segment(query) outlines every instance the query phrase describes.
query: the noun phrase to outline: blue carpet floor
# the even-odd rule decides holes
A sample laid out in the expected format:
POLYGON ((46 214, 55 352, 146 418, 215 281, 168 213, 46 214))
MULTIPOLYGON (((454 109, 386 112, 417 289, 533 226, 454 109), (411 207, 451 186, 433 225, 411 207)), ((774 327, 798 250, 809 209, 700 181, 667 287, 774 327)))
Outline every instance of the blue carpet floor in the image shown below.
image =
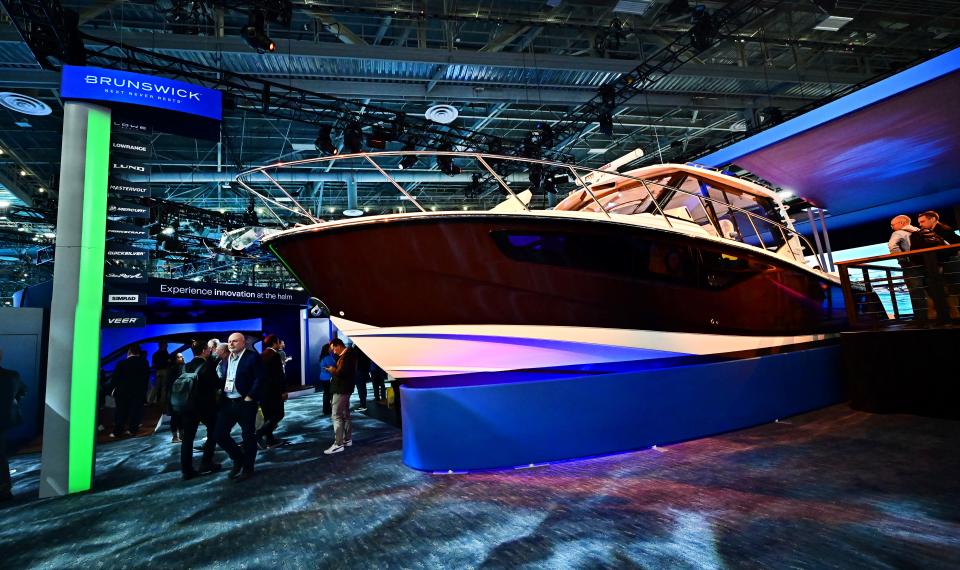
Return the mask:
POLYGON ((291 444, 259 454, 256 478, 237 484, 228 481, 224 472, 186 482, 180 481, 176 452, 166 434, 126 440, 98 447, 96 493, 37 501, 39 455, 13 457, 15 501, 0 506, 0 567, 5 568, 870 568, 960 568, 960 422, 905 416, 866 415, 840 405, 770 425, 658 449, 508 472, 435 476, 402 466, 399 430, 375 420, 355 415, 355 446, 336 456, 321 454, 331 441, 330 419, 317 417, 319 396, 289 401, 281 431, 291 444))

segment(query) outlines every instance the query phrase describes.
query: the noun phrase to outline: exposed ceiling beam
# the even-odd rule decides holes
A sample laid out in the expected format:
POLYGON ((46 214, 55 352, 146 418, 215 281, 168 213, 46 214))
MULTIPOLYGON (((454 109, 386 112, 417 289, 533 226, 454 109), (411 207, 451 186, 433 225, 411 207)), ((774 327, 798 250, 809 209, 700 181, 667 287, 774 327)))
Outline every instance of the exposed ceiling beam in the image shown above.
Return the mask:
MULTIPOLYGON (((285 58, 285 53, 295 53, 300 57, 306 57, 395 61, 442 65, 467 65, 544 70, 563 70, 610 73, 624 73, 633 69, 637 61, 547 54, 522 54, 511 52, 483 52, 390 46, 351 45, 331 43, 319 43, 303 40, 278 40, 279 44, 290 42, 275 54, 254 54, 241 38, 233 37, 218 38, 176 34, 137 33, 96 30, 97 37, 175 55, 182 53, 231 53, 258 59, 285 58)), ((786 70, 711 64, 700 64, 691 62, 674 71, 671 76, 702 77, 786 83, 808 82, 853 85, 868 79, 868 75, 814 70, 786 70)), ((0 43, 23 43, 14 29, 0 30, 0 43)))
MULTIPOLYGON (((593 98, 596 92, 590 89, 565 89, 540 87, 520 88, 477 87, 468 85, 439 85, 427 94, 423 84, 321 80, 296 80, 289 84, 294 87, 341 97, 360 98, 371 97, 383 101, 426 101, 441 100, 459 102, 472 101, 495 102, 530 103, 549 105, 573 105, 583 103, 593 98)), ((649 93, 637 96, 627 101, 626 105, 739 109, 756 106, 776 106, 786 109, 795 108, 813 99, 807 98, 780 96, 771 98, 764 94, 748 95, 739 94, 721 95, 710 93, 673 94, 659 93, 649 93)))
POLYGON ((317 12, 312 14, 327 30, 347 45, 369 45, 364 39, 355 33, 347 26, 330 15, 317 12))
MULTIPOLYGON (((233 53, 254 58, 282 58, 284 53, 295 53, 302 57, 398 61, 442 65, 468 65, 546 70, 568 70, 611 73, 624 73, 635 68, 635 60, 624 60, 544 54, 521 54, 510 52, 478 52, 462 50, 451 51, 439 49, 319 43, 303 40, 279 40, 279 44, 290 42, 275 54, 253 54, 241 38, 231 37, 219 38, 171 34, 135 33, 98 30, 97 35, 106 39, 168 53, 173 52, 233 53)), ((867 79, 867 75, 810 70, 798 71, 741 67, 733 65, 713 65, 688 63, 671 75, 793 83, 802 81, 841 84, 855 84, 867 79)), ((22 43, 14 30, 9 29, 0 33, 0 42, 22 43)))
MULTIPOLYGON (((522 103, 531 102, 555 105, 576 105, 590 100, 596 93, 591 89, 566 89, 544 86, 527 88, 515 87, 484 87, 464 85, 438 85, 429 92, 423 84, 355 81, 316 80, 295 80, 287 83, 294 87, 337 96, 363 98, 373 98, 384 101, 432 100, 502 102, 522 103)), ((766 106, 776 106, 786 109, 796 108, 809 100, 797 97, 731 94, 671 94, 654 92, 638 96, 629 101, 627 105, 740 109, 759 105, 766 106)), ((55 89, 59 87, 59 74, 51 71, 27 70, 1 70, 0 75, 0 87, 10 89, 22 87, 55 89)))

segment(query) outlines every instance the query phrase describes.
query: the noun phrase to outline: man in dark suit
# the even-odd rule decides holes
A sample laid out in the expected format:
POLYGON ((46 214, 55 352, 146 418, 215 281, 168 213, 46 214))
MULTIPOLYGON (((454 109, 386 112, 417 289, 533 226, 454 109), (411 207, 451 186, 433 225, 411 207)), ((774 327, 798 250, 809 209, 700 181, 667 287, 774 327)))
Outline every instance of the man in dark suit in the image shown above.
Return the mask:
MULTIPOLYGON (((12 487, 7 457, 6 442, 6 431, 11 428, 21 423, 19 401, 26 395, 26 388, 22 382, 18 372, 0 367, 0 501, 12 499, 12 487)), ((0 364, 2 364, 3 353, 0 349, 0 364)))
POLYGON ((342 452, 347 447, 352 445, 352 428, 351 424, 349 402, 357 377, 357 351, 352 348, 347 348, 341 339, 336 338, 331 341, 331 350, 338 359, 336 365, 327 367, 327 371, 332 374, 331 383, 333 415, 333 425, 335 433, 335 442, 323 452, 327 455, 342 452))
POLYGON ((237 332, 230 335, 228 339, 229 356, 219 364, 219 375, 225 380, 217 420, 217 442, 231 458, 233 466, 230 472, 230 478, 236 481, 246 480, 253 475, 257 448, 255 426, 258 407, 261 398, 264 372, 260 356, 251 348, 246 347, 246 339, 242 333, 237 332), (232 429, 236 424, 240 424, 243 446, 242 450, 230 435, 232 429))
POLYGON ((183 432, 180 457, 182 476, 184 480, 189 480, 202 473, 220 471, 221 465, 213 461, 215 449, 215 431, 217 412, 217 395, 223 388, 223 383, 218 377, 216 369, 217 365, 216 359, 211 354, 212 350, 210 345, 194 340, 191 347, 194 358, 184 366, 184 372, 196 373, 194 385, 189 398, 187 408, 182 414, 183 420, 183 432), (203 448, 203 454, 199 470, 194 469, 192 460, 194 439, 200 423, 205 424, 208 436, 203 448))
POLYGON ((138 345, 131 345, 128 350, 126 358, 117 364, 112 375, 111 381, 116 402, 115 417, 115 425, 110 437, 119 437, 123 435, 136 435, 139 429, 143 411, 143 407, 149 383, 150 369, 142 350, 138 345))
POLYGON ((284 442, 276 437, 273 432, 284 416, 284 403, 286 388, 286 382, 284 370, 285 357, 280 350, 282 342, 278 336, 271 334, 265 338, 262 359, 264 370, 264 383, 263 398, 260 405, 264 418, 264 422, 261 428, 257 431, 259 449, 278 446, 284 442))

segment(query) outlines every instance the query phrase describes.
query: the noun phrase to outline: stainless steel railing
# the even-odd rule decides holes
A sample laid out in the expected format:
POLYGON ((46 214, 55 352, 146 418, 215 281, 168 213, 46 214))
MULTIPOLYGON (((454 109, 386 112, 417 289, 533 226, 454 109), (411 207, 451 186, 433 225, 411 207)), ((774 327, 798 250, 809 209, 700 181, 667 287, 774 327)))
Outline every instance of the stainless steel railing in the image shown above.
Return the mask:
POLYGON ((280 218, 271 208, 276 207, 307 218, 314 224, 322 221, 296 200, 270 172, 274 170, 326 166, 330 167, 338 161, 363 160, 370 164, 384 179, 398 190, 413 206, 424 213, 428 210, 378 162, 379 158, 414 156, 464 158, 475 160, 493 181, 524 209, 528 211, 528 205, 521 200, 507 182, 493 166, 502 161, 526 163, 569 172, 578 183, 579 188, 585 191, 600 213, 612 220, 609 207, 603 205, 581 173, 595 173, 638 182, 645 188, 657 214, 663 217, 669 226, 674 226, 670 216, 664 212, 650 186, 655 186, 696 198, 704 212, 706 219, 718 236, 746 243, 754 236, 760 248, 771 249, 764 240, 764 233, 758 228, 767 226, 771 237, 778 231, 782 240, 780 248, 785 247, 796 261, 804 262, 803 246, 811 252, 817 251, 805 237, 785 224, 728 203, 677 187, 635 177, 628 174, 547 160, 472 152, 422 150, 418 151, 387 151, 326 156, 271 164, 249 169, 237 175, 236 182, 246 190, 263 201, 274 216, 280 218), (718 219, 710 214, 706 203, 718 205, 724 210, 740 214, 748 221, 753 232, 752 236, 741 235, 739 240, 725 236, 718 219), (268 192, 253 188, 258 182, 277 188, 284 195, 282 200, 270 196, 268 192), (798 252, 793 241, 794 237, 801 243, 798 252), (264 177, 265 181, 254 180, 258 175, 264 177))

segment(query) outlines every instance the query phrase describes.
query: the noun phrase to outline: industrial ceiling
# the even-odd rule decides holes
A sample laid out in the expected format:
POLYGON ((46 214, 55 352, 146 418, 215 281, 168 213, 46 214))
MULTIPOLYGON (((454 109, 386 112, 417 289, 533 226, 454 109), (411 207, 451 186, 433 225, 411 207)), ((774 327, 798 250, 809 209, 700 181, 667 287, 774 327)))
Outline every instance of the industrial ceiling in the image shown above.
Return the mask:
MULTIPOLYGON (((359 0, 281 2, 64 0, 61 7, 77 13, 88 64, 151 72, 192 81, 233 81, 219 137, 209 141, 156 133, 150 178, 158 215, 176 218, 184 244, 158 255, 153 271, 160 276, 282 285, 283 273, 255 256, 232 258, 217 254, 212 246, 223 230, 241 226, 249 197, 228 184, 242 168, 319 155, 315 145, 321 125, 330 125, 335 145, 343 128, 358 116, 367 136, 375 125, 406 117, 407 131, 386 146, 396 151, 411 142, 422 148, 489 149, 490 141, 501 141, 506 150, 520 148, 532 130, 551 124, 560 132, 552 150, 566 160, 595 168, 639 147, 646 153, 635 165, 690 159, 954 47, 960 42, 960 2, 941 0, 783 0, 692 3, 674 0, 596 1, 552 0, 413 1, 359 0), (452 105, 458 118, 447 126, 430 122, 424 115, 435 105, 452 105), (248 33, 257 13, 267 15, 257 38, 248 33), (602 107, 604 88, 617 90, 613 105, 602 107), (609 111, 612 127, 604 128, 597 109, 609 111), (179 213, 179 205, 202 209, 179 213)), ((43 2, 2 2, 8 16, 0 27, 0 91, 31 97, 52 108, 47 116, 0 108, 0 256, 0 303, 16 290, 50 277, 63 104, 58 95, 59 75, 49 60, 40 63, 16 25, 18 11, 43 2)), ((333 168, 298 171, 302 178, 287 185, 304 205, 324 218, 339 217, 348 204, 347 185, 333 168)), ((435 183, 437 166, 424 160, 408 172, 421 202, 445 209, 461 204, 464 195, 452 185, 435 183)), ((375 214, 402 207, 398 193, 386 184, 360 182, 355 205, 375 214)))

